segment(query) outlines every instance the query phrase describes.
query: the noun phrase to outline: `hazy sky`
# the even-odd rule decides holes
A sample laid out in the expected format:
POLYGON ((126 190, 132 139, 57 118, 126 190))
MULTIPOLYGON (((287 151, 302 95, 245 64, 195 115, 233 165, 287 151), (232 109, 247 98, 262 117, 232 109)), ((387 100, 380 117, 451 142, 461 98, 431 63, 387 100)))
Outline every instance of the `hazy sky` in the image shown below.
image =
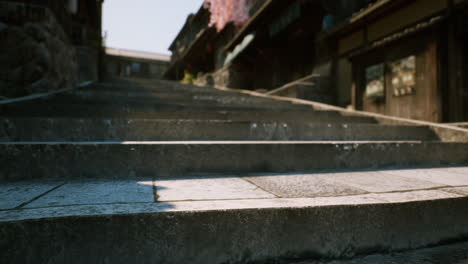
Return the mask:
POLYGON ((106 46, 110 47, 146 51, 169 54, 168 48, 172 41, 180 30, 184 23, 188 14, 197 12, 204 0, 105 0, 103 10, 103 31, 107 33, 107 37, 106 46))

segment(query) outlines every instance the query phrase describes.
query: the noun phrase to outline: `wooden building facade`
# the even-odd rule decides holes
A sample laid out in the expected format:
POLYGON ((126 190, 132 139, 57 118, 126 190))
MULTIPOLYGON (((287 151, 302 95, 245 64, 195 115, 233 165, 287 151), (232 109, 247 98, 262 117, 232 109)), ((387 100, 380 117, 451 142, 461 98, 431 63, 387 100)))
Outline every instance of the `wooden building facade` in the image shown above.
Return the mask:
POLYGON ((249 10, 249 19, 240 27, 229 25, 219 32, 208 26, 210 15, 209 11, 201 7, 197 14, 191 15, 170 48, 172 52, 171 65, 165 76, 166 78, 180 80, 185 70, 191 71, 193 75, 198 76, 197 82, 202 85, 215 85, 225 87, 269 91, 273 90, 286 84, 308 76, 314 76, 312 80, 303 83, 300 92, 302 98, 317 100, 328 103, 335 103, 332 76, 334 68, 332 60, 334 50, 328 47, 331 43, 326 39, 319 38, 324 27, 324 18, 328 16, 337 22, 347 17, 367 4, 371 0, 355 0, 351 1, 339 0, 299 0, 289 1, 255 0, 249 10))
POLYGON ((229 26, 219 32, 209 28, 209 12, 203 8, 190 18, 171 47, 173 54, 171 66, 165 77, 181 80, 184 70, 192 71, 201 85, 213 85, 236 88, 271 91, 297 80, 308 80, 299 84, 310 83, 299 92, 291 92, 304 98, 387 115, 436 122, 468 122, 468 50, 468 0, 302 0, 288 1, 258 0, 255 10, 252 10, 250 19, 240 28, 229 26), (322 99, 314 95, 318 91, 332 99, 322 99))
POLYGON ((467 36, 466 1, 438 0, 392 0, 381 0, 351 18, 347 24, 337 29, 333 36, 337 41, 337 64, 338 94, 349 99, 355 109, 407 118, 437 122, 455 122, 468 121, 468 53, 464 47, 468 47, 467 36))

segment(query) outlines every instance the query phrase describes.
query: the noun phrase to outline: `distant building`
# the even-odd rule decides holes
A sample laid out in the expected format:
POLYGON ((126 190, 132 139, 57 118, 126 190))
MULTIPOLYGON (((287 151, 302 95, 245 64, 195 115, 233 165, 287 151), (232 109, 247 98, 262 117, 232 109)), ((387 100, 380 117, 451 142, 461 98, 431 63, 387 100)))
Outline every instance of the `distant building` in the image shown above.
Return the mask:
POLYGON ((167 55, 145 52, 120 49, 110 48, 106 48, 105 53, 104 64, 106 77, 132 77, 149 78, 160 79, 169 66, 170 57, 167 55))

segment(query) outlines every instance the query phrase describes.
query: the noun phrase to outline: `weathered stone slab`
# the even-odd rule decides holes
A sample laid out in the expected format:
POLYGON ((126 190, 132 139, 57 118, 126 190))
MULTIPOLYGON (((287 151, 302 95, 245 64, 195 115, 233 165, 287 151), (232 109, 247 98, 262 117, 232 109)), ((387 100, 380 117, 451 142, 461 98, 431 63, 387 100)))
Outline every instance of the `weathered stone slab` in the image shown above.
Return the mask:
POLYGON ((172 201, 195 200, 214 200, 237 199, 276 198, 273 194, 267 192, 262 190, 256 186, 241 179, 233 177, 225 177, 223 178, 186 179, 160 179, 156 181, 156 184, 158 201, 172 201))
POLYGON ((37 197, 61 185, 63 182, 47 183, 40 183, 37 182, 33 183, 4 183, 0 184, 0 210, 7 209, 12 209, 32 200, 37 197))
POLYGON ((244 178, 253 183, 261 188, 278 196, 290 198, 301 197, 318 197, 341 196, 345 196, 363 194, 368 192, 361 189, 349 186, 341 183, 333 182, 327 180, 327 175, 319 174, 280 174, 276 175, 262 175, 244 178))
POLYGON ((427 189, 439 187, 443 187, 445 185, 426 181, 391 175, 380 172, 350 172, 348 173, 336 173, 328 174, 328 180, 361 189, 370 192, 375 192, 377 193, 384 192, 405 191, 427 189))
POLYGON ((407 178, 433 182, 439 184, 453 186, 468 185, 468 173, 464 175, 456 172, 459 169, 445 168, 439 168, 435 169, 429 169, 407 170, 393 170, 383 171, 384 173, 392 175, 401 176, 407 178))
POLYGON ((154 202, 153 184, 151 179, 147 180, 125 180, 93 181, 69 183, 26 205, 25 208, 47 207, 54 206, 89 204, 101 204, 124 203, 137 203, 154 202))

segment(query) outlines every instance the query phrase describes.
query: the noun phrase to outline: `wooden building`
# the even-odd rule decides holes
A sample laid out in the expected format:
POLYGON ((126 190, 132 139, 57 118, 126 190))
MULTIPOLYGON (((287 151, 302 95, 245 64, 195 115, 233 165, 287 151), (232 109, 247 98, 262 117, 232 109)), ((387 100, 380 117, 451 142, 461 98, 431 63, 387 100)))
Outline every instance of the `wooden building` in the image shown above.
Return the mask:
POLYGON ((351 103, 356 109, 407 118, 437 122, 455 122, 468 121, 468 53, 464 47, 468 47, 468 25, 466 5, 468 1, 456 0, 381 0, 356 14, 329 36, 336 40, 337 88, 339 100, 351 103))
POLYGON ((298 93, 303 98, 330 103, 335 103, 334 90, 332 84, 333 63, 330 59, 332 50, 325 47, 329 44, 319 39, 324 26, 324 18, 333 14, 335 22, 348 16, 358 9, 369 0, 344 1, 331 1, 309 0, 279 1, 269 0, 256 0, 250 2, 249 19, 239 27, 229 25, 219 32, 209 26, 210 12, 202 7, 197 14, 191 15, 170 48, 173 53, 171 60, 171 66, 165 76, 171 79, 182 79, 184 71, 190 71, 198 77, 197 82, 202 85, 215 85, 225 87, 269 91, 273 90, 286 84, 308 76, 313 76, 312 80, 301 83, 302 92, 298 93))
POLYGON ((436 122, 459 122, 468 121, 468 54, 466 50, 468 37, 468 0, 304 0, 288 1, 258 0, 248 21, 241 27, 226 27, 220 33, 208 27, 210 13, 203 8, 189 19, 171 47, 173 52, 172 65, 166 76, 173 79, 181 79, 185 69, 198 77, 197 82, 202 85, 211 85, 273 92, 279 90, 284 94, 382 114, 436 122), (301 88, 300 92, 284 90, 301 88), (327 96, 317 96, 318 92, 327 96))

